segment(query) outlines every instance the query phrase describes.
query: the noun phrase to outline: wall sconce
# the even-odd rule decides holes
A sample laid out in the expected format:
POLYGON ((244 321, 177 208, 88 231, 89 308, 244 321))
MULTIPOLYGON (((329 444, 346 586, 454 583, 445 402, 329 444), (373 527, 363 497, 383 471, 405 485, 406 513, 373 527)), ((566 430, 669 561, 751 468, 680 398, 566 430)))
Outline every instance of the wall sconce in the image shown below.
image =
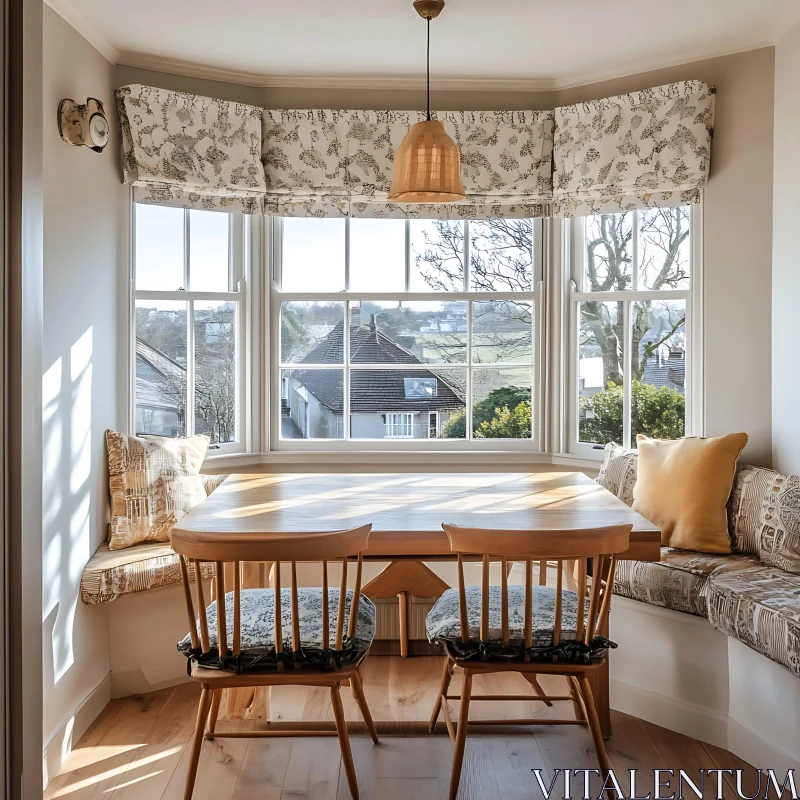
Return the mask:
POLYGON ((63 99, 60 103, 58 109, 58 125, 61 138, 66 142, 75 146, 87 146, 96 152, 101 152, 109 141, 109 124, 101 101, 90 97, 85 104, 80 104, 71 99, 63 99))

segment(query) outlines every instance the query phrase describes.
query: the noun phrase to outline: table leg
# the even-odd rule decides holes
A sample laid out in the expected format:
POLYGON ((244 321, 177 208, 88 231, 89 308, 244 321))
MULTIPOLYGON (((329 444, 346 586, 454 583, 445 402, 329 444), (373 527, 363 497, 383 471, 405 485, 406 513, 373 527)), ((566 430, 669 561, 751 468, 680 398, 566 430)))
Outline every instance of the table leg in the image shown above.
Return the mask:
POLYGON ((412 595, 406 591, 398 593, 399 609, 399 627, 400 655, 404 658, 408 657, 409 627, 411 612, 412 595))

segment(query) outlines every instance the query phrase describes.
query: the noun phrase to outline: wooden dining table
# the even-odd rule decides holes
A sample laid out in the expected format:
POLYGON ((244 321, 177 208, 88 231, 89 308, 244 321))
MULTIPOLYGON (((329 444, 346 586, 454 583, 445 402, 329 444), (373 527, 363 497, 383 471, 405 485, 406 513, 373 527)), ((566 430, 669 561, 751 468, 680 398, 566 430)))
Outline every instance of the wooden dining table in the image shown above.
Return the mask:
MULTIPOLYGON (((660 530, 582 472, 553 472, 491 473, 233 474, 204 501, 178 522, 174 530, 207 534, 292 533, 296 536, 372 524, 372 531, 364 559, 389 563, 389 567, 363 589, 372 599, 400 595, 401 628, 409 608, 403 603, 413 595, 424 598, 438 585, 438 595, 448 586, 424 566, 424 562, 455 560, 441 523, 511 530, 571 530, 617 524, 632 524, 630 547, 620 558, 654 562, 660 558, 660 530)), ((594 672, 593 691, 605 737, 611 734, 608 666, 594 672)), ((251 585, 266 585, 264 571, 251 575, 251 585)))

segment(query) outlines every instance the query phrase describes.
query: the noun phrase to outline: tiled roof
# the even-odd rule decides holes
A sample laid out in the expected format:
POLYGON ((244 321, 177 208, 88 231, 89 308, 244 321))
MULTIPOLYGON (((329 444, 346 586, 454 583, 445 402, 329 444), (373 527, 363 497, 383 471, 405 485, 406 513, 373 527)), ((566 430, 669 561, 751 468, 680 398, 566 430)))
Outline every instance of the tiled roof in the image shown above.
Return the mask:
MULTIPOLYGON (((464 400, 443 376, 443 371, 419 370, 360 370, 354 367, 351 372, 351 412, 364 412, 423 411, 464 408, 464 400), (434 397, 407 397, 404 378, 436 378, 437 391, 434 397)), ((370 325, 351 326, 351 363, 372 364, 422 364, 420 360, 377 329, 372 321, 370 325)), ((291 376, 301 383, 324 405, 338 412, 343 412, 343 372, 338 370, 293 370, 291 376)), ((341 364, 343 360, 343 323, 338 323, 301 361, 306 364, 341 364)))

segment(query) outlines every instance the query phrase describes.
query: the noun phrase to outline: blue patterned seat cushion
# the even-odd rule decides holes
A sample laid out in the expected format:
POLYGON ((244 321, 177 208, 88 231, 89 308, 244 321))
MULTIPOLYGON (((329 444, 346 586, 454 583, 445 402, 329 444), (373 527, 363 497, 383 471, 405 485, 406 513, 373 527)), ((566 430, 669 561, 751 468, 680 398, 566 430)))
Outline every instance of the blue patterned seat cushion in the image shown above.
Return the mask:
MULTIPOLYGON (((561 643, 554 648, 552 642, 555 614, 555 589, 547 586, 532 586, 532 646, 526 653, 524 644, 525 586, 511 584, 508 588, 508 604, 510 645, 502 645, 502 608, 501 587, 491 586, 489 593, 489 640, 483 643, 479 641, 481 594, 481 586, 467 586, 466 591, 467 609, 471 642, 466 646, 461 641, 459 605, 459 593, 457 589, 449 589, 440 598, 427 616, 426 628, 428 640, 441 645, 456 659, 495 659, 512 660, 527 655, 535 660, 592 663, 602 660, 608 648, 617 646, 602 637, 597 637, 589 647, 575 640, 578 605, 578 597, 575 592, 564 590, 562 596, 561 643)), ((587 597, 584 613, 585 619, 589 603, 587 597)))
MULTIPOLYGON (((298 588, 298 597, 301 648, 299 652, 292 653, 291 589, 284 587, 281 591, 281 610, 283 649, 281 660, 286 664, 325 666, 341 665, 358 661, 370 647, 375 636, 376 612, 374 604, 362 594, 359 604, 355 635, 352 639, 345 637, 341 651, 322 650, 322 588, 298 588)), ((241 657, 228 657, 224 665, 219 662, 216 602, 207 606, 210 652, 205 654, 192 648, 190 634, 186 635, 178 644, 178 650, 205 667, 229 669, 238 672, 275 669, 275 624, 274 591, 270 588, 241 590, 241 657)), ((329 588, 328 593, 330 648, 335 642, 339 595, 339 589, 329 588)), ((228 648, 233 644, 233 592, 228 592, 225 605, 228 648)), ((344 630, 348 630, 353 591, 346 592, 344 630)))

